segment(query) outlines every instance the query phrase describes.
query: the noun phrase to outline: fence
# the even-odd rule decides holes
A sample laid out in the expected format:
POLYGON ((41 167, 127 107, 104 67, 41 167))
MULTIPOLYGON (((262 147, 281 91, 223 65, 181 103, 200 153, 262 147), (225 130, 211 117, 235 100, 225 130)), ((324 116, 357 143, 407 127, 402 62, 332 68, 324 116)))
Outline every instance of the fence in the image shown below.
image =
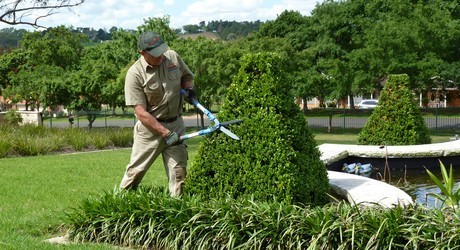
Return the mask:
MULTIPOLYGON (((359 129, 363 127, 367 121, 373 110, 355 109, 343 109, 328 108, 324 109, 312 109, 305 112, 309 127, 335 131, 338 133, 347 129, 359 129)), ((132 111, 127 111, 123 112, 119 111, 114 113, 110 110, 104 110, 102 111, 78 112, 73 116, 69 117, 63 117, 43 116, 43 125, 50 127, 89 127, 88 116, 94 116, 95 119, 91 127, 133 127, 137 119, 132 111), (73 118, 72 124, 68 119, 73 118)), ((421 111, 426 124, 433 134, 443 133, 460 134, 460 108, 423 108, 421 111)), ((198 114, 192 112, 184 115, 184 120, 187 127, 200 127, 201 123, 198 114)), ((205 126, 209 125, 208 121, 205 126)))
MULTIPOLYGON (((371 109, 331 109, 327 108, 325 109, 313 109, 306 112, 307 121, 309 126, 313 128, 324 128, 330 131, 339 132, 348 129, 362 129, 369 118, 373 110, 371 109)), ((430 130, 432 134, 439 134, 443 133, 460 134, 460 108, 422 108, 420 109, 426 125, 430 130)))
MULTIPOLYGON (((81 128, 89 128, 87 127, 98 128, 121 127, 133 127, 137 121, 137 118, 132 110, 119 111, 121 110, 114 111, 110 110, 94 111, 83 111, 73 112, 73 116, 65 116, 61 115, 59 116, 53 115, 43 116, 43 125, 47 127, 60 128, 76 127, 81 128), (90 119, 95 119, 91 123, 91 127, 90 124, 90 119)), ((201 128, 201 120, 198 114, 187 112, 184 121, 187 127, 192 127, 201 128)), ((209 126, 209 122, 205 119, 205 126, 209 126)))

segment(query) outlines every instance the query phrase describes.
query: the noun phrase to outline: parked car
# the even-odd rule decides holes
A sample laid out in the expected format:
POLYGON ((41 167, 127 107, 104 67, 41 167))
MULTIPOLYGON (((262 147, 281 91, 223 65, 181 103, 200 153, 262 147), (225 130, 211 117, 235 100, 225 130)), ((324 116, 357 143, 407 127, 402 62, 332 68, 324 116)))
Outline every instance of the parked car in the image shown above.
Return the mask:
POLYGON ((365 99, 363 100, 358 104, 358 108, 361 109, 371 109, 375 108, 378 104, 378 100, 374 99, 365 99))

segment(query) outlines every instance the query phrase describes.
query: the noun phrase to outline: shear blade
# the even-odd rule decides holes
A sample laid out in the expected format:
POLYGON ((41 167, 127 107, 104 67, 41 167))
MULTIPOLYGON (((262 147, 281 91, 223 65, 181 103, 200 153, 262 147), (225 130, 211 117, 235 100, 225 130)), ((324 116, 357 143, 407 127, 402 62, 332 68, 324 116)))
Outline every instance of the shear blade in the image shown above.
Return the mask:
POLYGON ((222 126, 218 129, 221 131, 232 138, 232 139, 239 140, 239 137, 224 127, 222 126))

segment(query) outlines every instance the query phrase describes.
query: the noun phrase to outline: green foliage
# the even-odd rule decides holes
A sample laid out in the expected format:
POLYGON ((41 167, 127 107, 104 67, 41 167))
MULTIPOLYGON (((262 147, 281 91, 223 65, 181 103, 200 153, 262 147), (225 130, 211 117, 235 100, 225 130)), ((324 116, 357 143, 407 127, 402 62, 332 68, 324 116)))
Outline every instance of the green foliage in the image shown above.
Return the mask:
POLYGON ((17 125, 22 122, 22 119, 20 113, 16 112, 18 111, 14 109, 11 109, 7 111, 4 117, 4 119, 8 124, 13 125, 17 125))
POLYGON ((445 205, 449 208, 453 209, 455 211, 460 205, 460 185, 458 186, 456 192, 454 189, 455 181, 452 168, 452 164, 448 173, 444 165, 440 160, 440 165, 442 176, 442 181, 435 176, 432 172, 427 169, 426 170, 430 178, 436 185, 441 191, 441 194, 430 194, 442 201, 443 205, 445 205))
POLYGON ((29 52, 28 57, 29 62, 33 65, 49 65, 58 66, 67 69, 75 68, 79 63, 83 49, 83 42, 88 39, 83 34, 79 33, 73 33, 69 27, 59 26, 47 30, 44 32, 37 32, 39 31, 24 34, 23 38, 21 41, 21 45, 23 49, 29 52))
MULTIPOLYGON (((169 27, 170 21, 170 16, 168 15, 164 15, 166 16, 160 17, 150 18, 144 19, 144 24, 143 24, 137 28, 139 34, 146 31, 153 31, 161 35, 164 41, 168 44, 177 39, 177 35, 173 29, 169 27)), ((136 36, 136 40, 137 42, 137 38, 136 36)))
POLYGON ((372 207, 354 206, 344 202, 332 203, 322 207, 303 207, 272 201, 262 202, 251 199, 232 199, 226 196, 216 199, 206 199, 196 196, 185 196, 180 199, 170 197, 165 189, 142 187, 134 191, 109 191, 98 197, 88 197, 77 207, 66 215, 66 224, 69 228, 69 237, 75 241, 88 241, 126 246, 159 249, 391 249, 449 249, 457 247, 460 243, 460 214, 449 211, 442 211, 419 206, 395 207, 391 209, 377 206, 372 207))
POLYGON ((242 139, 240 141, 232 140, 224 134, 212 133, 199 148, 198 155, 193 162, 193 167, 186 181, 187 190, 192 194, 198 194, 208 197, 224 197, 228 195, 235 197, 251 195, 257 200, 270 200, 274 198, 282 201, 308 203, 323 203, 326 199, 325 194, 329 188, 325 166, 319 159, 320 155, 312 134, 308 128, 305 118, 295 103, 287 81, 283 77, 281 67, 283 60, 274 53, 247 54, 242 61, 242 65, 228 92, 227 97, 218 116, 220 121, 226 121, 236 119, 244 119, 243 123, 229 128, 242 139))
POLYGON ((413 95, 408 85, 409 80, 407 75, 390 75, 386 84, 379 98, 379 104, 374 110, 358 137, 358 144, 371 145, 414 145, 431 143, 431 139, 423 118, 419 109, 413 99, 413 95))
POLYGON ((0 157, 1 158, 12 156, 28 156, 43 155, 60 152, 77 151, 81 151, 97 149, 104 149, 116 147, 128 147, 132 145, 132 128, 124 128, 94 129, 90 130, 79 128, 75 128, 57 129, 28 124, 21 126, 0 125, 0 157))

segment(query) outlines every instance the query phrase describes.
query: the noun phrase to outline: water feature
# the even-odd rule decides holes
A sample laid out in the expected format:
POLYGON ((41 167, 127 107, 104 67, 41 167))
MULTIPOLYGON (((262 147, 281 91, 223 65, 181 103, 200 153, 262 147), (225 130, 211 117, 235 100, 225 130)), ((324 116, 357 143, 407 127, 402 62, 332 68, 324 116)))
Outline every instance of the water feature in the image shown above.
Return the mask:
MULTIPOLYGON (((401 189, 411 196, 416 203, 425 205, 429 207, 438 207, 441 205, 441 201, 429 194, 440 193, 440 190, 430 178, 426 171, 425 167, 428 169, 438 177, 438 179, 442 180, 440 169, 439 159, 430 158, 416 159, 388 159, 389 173, 385 171, 385 159, 365 158, 353 157, 349 157, 327 168, 337 171, 337 166, 344 163, 348 163, 349 164, 354 162, 367 163, 372 163, 373 167, 373 171, 368 177, 386 182, 401 189)), ((448 171, 452 163, 455 182, 455 189, 460 188, 460 158, 458 157, 441 159, 448 171)))
MULTIPOLYGON (((399 188, 404 191, 411 196, 416 203, 425 205, 429 207, 438 207, 441 205, 441 201, 429 194, 440 193, 440 190, 433 181, 432 181, 424 168, 421 169, 411 169, 407 170, 397 169, 390 170, 391 176, 391 184, 399 188)), ((459 188, 460 182, 460 168, 455 168, 457 169, 453 169, 454 176, 455 182, 456 180, 455 189, 459 188)), ((441 181, 442 179, 441 173, 439 167, 437 168, 430 168, 430 171, 436 175, 441 181)), ((373 173, 373 178, 377 179, 382 180, 382 174, 379 169, 378 172, 373 173)), ((447 169, 450 168, 446 165, 447 169)))

